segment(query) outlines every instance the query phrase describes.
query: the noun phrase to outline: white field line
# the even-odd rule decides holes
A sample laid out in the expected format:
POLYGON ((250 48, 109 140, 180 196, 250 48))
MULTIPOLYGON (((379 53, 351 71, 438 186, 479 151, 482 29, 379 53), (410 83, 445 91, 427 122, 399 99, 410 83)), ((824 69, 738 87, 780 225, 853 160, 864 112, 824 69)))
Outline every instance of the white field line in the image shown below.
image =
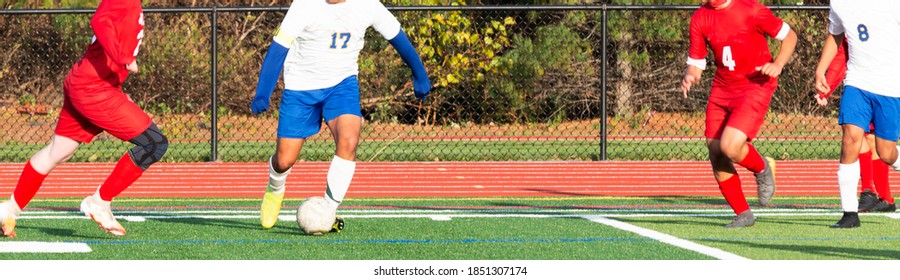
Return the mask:
POLYGON ((748 260, 748 259, 719 249, 702 245, 683 239, 652 230, 640 227, 634 225, 600 216, 583 216, 583 218, 588 220, 622 230, 632 232, 667 244, 693 251, 722 260, 748 260))
POLYGON ((8 242, 0 242, 0 253, 85 253, 93 251, 86 243, 74 243, 52 242, 8 242))
MULTIPOLYGON (((733 212, 729 209, 669 209, 651 208, 649 209, 340 209, 339 215, 350 218, 426 218, 440 220, 448 220, 454 218, 562 218, 581 217, 585 215, 600 215, 607 217, 733 217, 733 212)), ((129 222, 142 222, 148 219, 184 219, 188 218, 211 219, 258 219, 259 210, 122 210, 115 212, 116 216, 129 222)), ((832 209, 759 209, 753 210, 757 216, 841 216, 842 212, 832 209)), ((87 219, 78 211, 37 210, 23 212, 19 219, 87 219)), ((289 209, 280 211, 279 218, 283 220, 295 220, 295 210, 289 209)), ((895 219, 900 219, 900 213, 865 213, 864 216, 883 216, 895 219)))
MULTIPOLYGON (((340 209, 340 213, 368 214, 373 213, 488 213, 537 213, 541 214, 554 213, 585 213, 608 214, 616 213, 629 214, 678 214, 682 215, 694 213, 732 213, 731 209, 676 209, 654 208, 628 209, 516 209, 511 209, 340 209)), ((168 214, 245 214, 260 213, 257 210, 135 210, 114 210, 115 215, 168 214)), ((842 212, 832 209, 756 209, 752 211, 757 214, 768 213, 832 213, 841 214, 842 212)), ((39 210, 31 211, 26 210, 22 212, 21 216, 65 214, 78 214, 80 211, 39 210)), ((296 213, 295 209, 280 210, 281 214, 296 213)), ((883 215, 900 215, 900 213, 892 214, 888 213, 883 215)), ((877 215, 882 213, 867 213, 866 215, 873 214, 877 215)))

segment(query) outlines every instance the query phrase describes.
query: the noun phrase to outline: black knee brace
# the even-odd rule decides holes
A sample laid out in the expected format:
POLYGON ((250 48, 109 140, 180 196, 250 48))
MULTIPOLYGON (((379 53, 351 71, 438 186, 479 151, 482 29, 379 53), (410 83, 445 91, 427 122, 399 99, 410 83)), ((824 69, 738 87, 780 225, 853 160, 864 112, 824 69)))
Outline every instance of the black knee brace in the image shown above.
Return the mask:
POLYGON ((168 147, 168 140, 161 132, 154 122, 149 128, 139 135, 128 141, 138 146, 129 150, 129 155, 136 165, 145 170, 150 167, 153 163, 158 162, 164 155, 168 147))

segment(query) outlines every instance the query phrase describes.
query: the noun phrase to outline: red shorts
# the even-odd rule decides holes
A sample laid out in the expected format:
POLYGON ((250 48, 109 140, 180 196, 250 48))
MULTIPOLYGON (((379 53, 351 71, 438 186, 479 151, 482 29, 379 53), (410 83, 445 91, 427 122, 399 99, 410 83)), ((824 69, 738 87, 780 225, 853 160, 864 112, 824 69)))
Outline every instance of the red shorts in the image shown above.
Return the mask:
POLYGON ((748 141, 754 139, 764 121, 772 97, 774 92, 774 88, 756 85, 742 87, 739 89, 729 89, 718 87, 713 87, 709 98, 709 102, 706 111, 706 124, 705 137, 712 139, 721 139, 722 134, 726 126, 737 129, 744 133, 748 136, 748 141))
POLYGON ((80 90, 76 91, 70 90, 68 86, 64 86, 64 104, 57 123, 55 134, 69 138, 82 143, 89 143, 99 132, 106 131, 119 139, 127 141, 143 133, 152 123, 150 117, 138 106, 127 97, 121 90, 113 88, 97 91, 80 90))

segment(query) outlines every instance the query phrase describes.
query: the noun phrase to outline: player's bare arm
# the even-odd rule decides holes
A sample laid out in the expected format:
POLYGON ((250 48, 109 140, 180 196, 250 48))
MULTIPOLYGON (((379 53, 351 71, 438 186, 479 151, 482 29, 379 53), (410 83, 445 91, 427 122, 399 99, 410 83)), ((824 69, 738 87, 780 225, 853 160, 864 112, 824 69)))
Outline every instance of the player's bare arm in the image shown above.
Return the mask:
POLYGON ((685 71, 685 74, 682 81, 681 87, 684 97, 687 98, 687 94, 690 90, 693 84, 698 82, 702 74, 703 70, 693 65, 688 65, 685 71))
POLYGON ((773 62, 767 63, 760 68, 760 72, 771 77, 776 78, 780 75, 785 65, 786 65, 794 51, 798 40, 796 33, 792 30, 790 30, 785 38, 781 42, 781 46, 778 54, 773 62))
POLYGON ((839 44, 845 39, 843 33, 838 35, 831 35, 827 37, 816 69, 814 86, 818 92, 831 92, 831 88, 828 84, 825 74, 829 66, 832 62, 837 53, 839 44))
POLYGON ((126 70, 127 70, 132 73, 138 73, 138 66, 136 62, 136 60, 135 60, 130 63, 126 65, 126 70))

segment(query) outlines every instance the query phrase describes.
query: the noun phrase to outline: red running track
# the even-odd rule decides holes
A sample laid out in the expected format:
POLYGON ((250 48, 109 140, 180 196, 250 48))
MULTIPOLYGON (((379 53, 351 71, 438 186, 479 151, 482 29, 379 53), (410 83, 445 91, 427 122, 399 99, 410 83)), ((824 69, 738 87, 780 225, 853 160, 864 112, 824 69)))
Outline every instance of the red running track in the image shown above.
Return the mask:
MULTIPOLYGON (((440 197, 553 196, 720 196, 708 162, 684 161, 608 161, 603 162, 363 162, 358 164, 348 197, 440 197)), ((153 166, 144 176, 122 194, 123 197, 260 197, 268 180, 266 163, 162 163, 153 166)), ((828 161, 778 161, 776 170, 777 196, 838 196, 836 176, 837 161, 828 161)), ((55 169, 47 179, 37 198, 86 196, 92 194, 113 168, 113 163, 66 163, 55 169)), ((289 177, 287 193, 288 197, 305 197, 323 194, 328 162, 298 162, 289 177)), ((0 196, 11 194, 22 169, 22 163, 0 163, 0 196)), ((745 170, 739 170, 747 196, 755 196, 756 190, 753 175, 745 170)), ((892 176, 892 185, 898 185, 898 176, 892 176)))

